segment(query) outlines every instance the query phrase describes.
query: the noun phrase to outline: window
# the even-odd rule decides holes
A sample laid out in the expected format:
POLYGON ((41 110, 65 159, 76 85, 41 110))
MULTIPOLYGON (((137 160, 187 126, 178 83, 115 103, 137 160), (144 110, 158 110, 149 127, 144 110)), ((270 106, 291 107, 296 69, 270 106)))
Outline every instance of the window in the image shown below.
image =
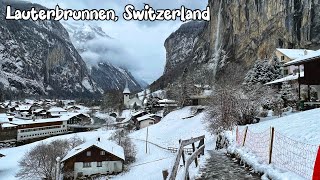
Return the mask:
POLYGON ((97 162, 97 167, 102 167, 102 162, 97 162))
POLYGON ((91 156, 91 151, 87 151, 86 155, 87 153, 87 156, 91 156))
POLYGON ((153 125, 155 123, 153 122, 149 122, 149 125, 153 125))
POLYGON ((284 61, 285 57, 283 56, 281 56, 281 60, 284 61))
POLYGON ((100 155, 105 155, 105 151, 100 151, 100 155))
POLYGON ((91 167, 91 162, 84 162, 83 165, 84 169, 85 168, 91 167))

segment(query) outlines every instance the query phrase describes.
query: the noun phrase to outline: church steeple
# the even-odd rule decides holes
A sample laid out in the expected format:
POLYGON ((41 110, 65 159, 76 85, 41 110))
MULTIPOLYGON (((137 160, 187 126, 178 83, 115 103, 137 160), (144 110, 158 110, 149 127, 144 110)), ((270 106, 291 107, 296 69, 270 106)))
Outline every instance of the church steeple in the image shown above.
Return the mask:
POLYGON ((124 89, 123 94, 130 94, 131 93, 128 86, 128 82, 126 80, 126 84, 124 89))

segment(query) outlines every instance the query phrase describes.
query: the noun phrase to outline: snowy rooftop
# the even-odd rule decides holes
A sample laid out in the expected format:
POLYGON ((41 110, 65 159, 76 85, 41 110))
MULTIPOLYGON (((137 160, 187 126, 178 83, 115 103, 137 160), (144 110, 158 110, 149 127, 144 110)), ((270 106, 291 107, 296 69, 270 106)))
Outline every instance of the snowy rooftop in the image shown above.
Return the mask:
POLYGON ((17 110, 22 111, 26 111, 30 109, 31 107, 31 105, 20 105, 20 107, 19 105, 17 109, 16 107, 17 110))
POLYGON ((315 60, 320 60, 320 50, 316 51, 314 51, 314 52, 304 56, 298 58, 294 60, 284 64, 284 66, 297 65, 302 64, 304 62, 309 62, 315 60))
POLYGON ((125 160, 124 151, 122 147, 110 141, 106 140, 103 140, 101 137, 100 141, 99 141, 95 139, 84 143, 72 149, 62 160, 62 162, 76 155, 93 146, 95 146, 112 154, 124 160, 125 160))
POLYGON ((278 48, 277 50, 283 54, 291 59, 295 59, 303 56, 308 55, 316 51, 311 50, 301 49, 284 49, 278 48))
POLYGON ((12 127, 16 127, 17 125, 12 124, 8 123, 4 123, 0 125, 2 126, 1 127, 5 128, 12 127))
POLYGON ((137 121, 142 121, 150 119, 154 119, 153 120, 155 119, 151 117, 153 116, 157 116, 154 114, 147 114, 141 117, 137 118, 137 121))
POLYGON ((38 113, 42 111, 44 111, 44 109, 37 109, 33 112, 38 113))
POLYGON ((56 122, 66 121, 69 119, 61 118, 51 118, 43 119, 29 120, 25 120, 17 118, 15 118, 9 123, 16 125, 20 125, 35 124, 41 123, 56 122))
MULTIPOLYGON (((278 79, 271 82, 264 84, 267 85, 268 85, 280 83, 288 81, 297 80, 299 77, 299 73, 296 74, 287 76, 283 78, 278 79)), ((304 77, 304 72, 301 72, 301 77, 304 77)))
POLYGON ((60 107, 53 107, 49 109, 48 112, 65 112, 68 111, 60 107))
POLYGON ((175 100, 163 99, 161 100, 157 101, 160 103, 176 103, 176 101, 175 100))
POLYGON ((139 111, 134 113, 133 112, 132 116, 136 116, 142 113, 145 113, 145 111, 139 111))

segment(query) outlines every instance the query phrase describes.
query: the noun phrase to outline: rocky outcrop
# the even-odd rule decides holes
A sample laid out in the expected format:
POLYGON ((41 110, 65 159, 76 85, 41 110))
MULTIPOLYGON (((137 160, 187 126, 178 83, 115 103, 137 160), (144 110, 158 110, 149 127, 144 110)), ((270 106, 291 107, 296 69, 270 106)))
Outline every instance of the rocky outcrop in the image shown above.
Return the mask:
POLYGON ((92 80, 84 62, 70 41, 68 33, 58 21, 43 21, 21 20, 16 21, 10 20, 5 20, 6 5, 10 4, 13 8, 22 10, 31 9, 30 7, 45 8, 39 5, 21 1, 4 1, 0 0, 0 5, 0 79, 1 91, 6 91, 8 96, 14 97, 21 96, 21 97, 38 95, 42 96, 61 97, 76 97, 96 95, 102 92, 92 80))
POLYGON ((286 0, 282 1, 270 0, 231 0, 227 1, 221 0, 209 0, 209 5, 211 8, 211 21, 205 25, 203 30, 199 27, 200 33, 195 37, 193 33, 185 34, 185 36, 181 36, 177 33, 173 33, 166 41, 167 57, 166 67, 164 75, 152 85, 163 89, 170 81, 173 72, 179 72, 181 73, 174 76, 183 74, 179 67, 188 67, 189 72, 189 76, 201 76, 200 72, 209 71, 214 79, 223 74, 228 64, 236 64, 243 67, 243 69, 247 69, 258 59, 270 58, 277 47, 284 48, 299 48, 320 49, 320 2, 317 0, 286 0), (188 43, 182 46, 179 39, 188 43), (176 43, 167 43, 172 41, 176 43))

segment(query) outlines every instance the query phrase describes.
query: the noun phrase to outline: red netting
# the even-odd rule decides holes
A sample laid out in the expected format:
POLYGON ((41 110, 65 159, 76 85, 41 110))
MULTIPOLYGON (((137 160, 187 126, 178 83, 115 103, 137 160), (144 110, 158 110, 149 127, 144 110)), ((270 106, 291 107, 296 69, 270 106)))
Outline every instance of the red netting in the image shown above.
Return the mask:
POLYGON ((280 133, 275 131, 274 136, 273 150, 272 157, 272 163, 276 165, 277 167, 289 170, 298 174, 305 178, 312 179, 313 171, 316 157, 319 146, 306 144, 289 138, 285 136, 280 133))
POLYGON ((255 133, 249 130, 248 129, 245 143, 245 147, 246 147, 251 150, 254 154, 260 158, 263 162, 268 163, 269 159, 269 155, 270 137, 270 132, 269 130, 259 133, 255 133))

